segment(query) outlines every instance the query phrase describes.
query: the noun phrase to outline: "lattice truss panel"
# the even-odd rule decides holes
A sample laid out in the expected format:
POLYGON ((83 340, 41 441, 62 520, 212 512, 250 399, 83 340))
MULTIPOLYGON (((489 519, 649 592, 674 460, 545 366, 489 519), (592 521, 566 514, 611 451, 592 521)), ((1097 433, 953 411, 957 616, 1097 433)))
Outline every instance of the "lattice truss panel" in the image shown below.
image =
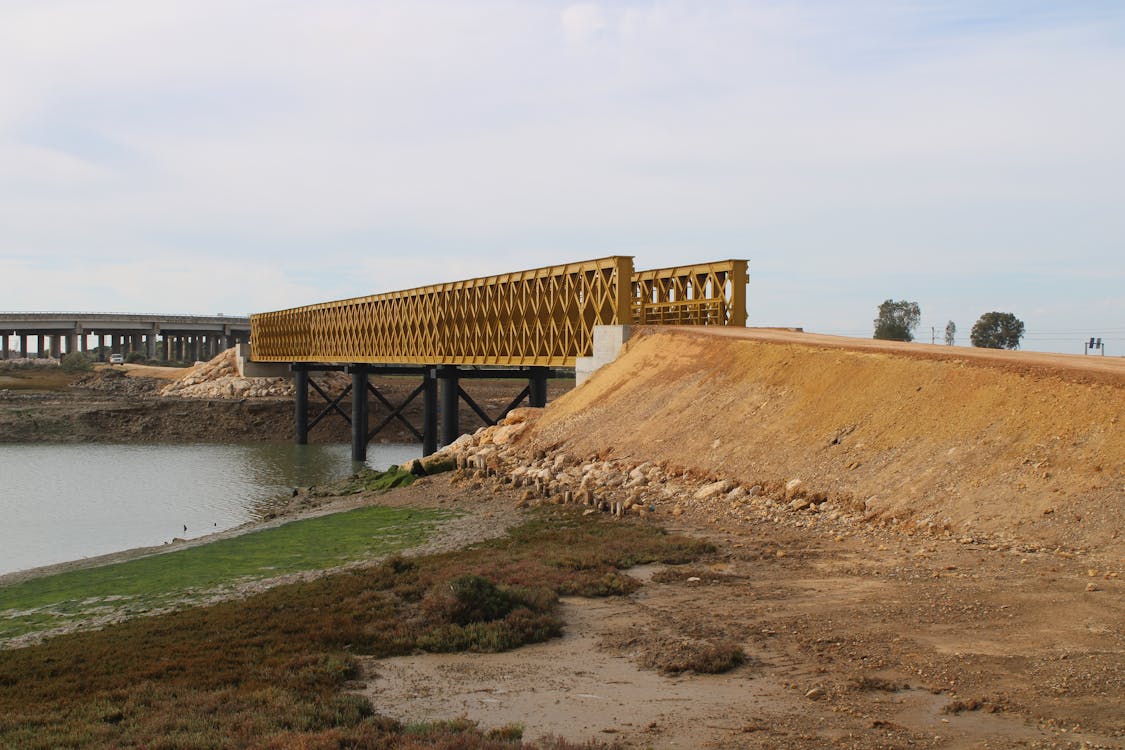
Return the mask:
POLYGON ((717 262, 670 268, 641 271, 633 275, 633 320, 636 324, 745 326, 747 320, 746 289, 748 278, 748 265, 746 260, 728 260, 717 262))
POLYGON ((590 356, 594 325, 630 324, 633 307, 631 295, 632 257, 613 257, 319 304, 251 316, 252 359, 259 361, 544 366, 571 366, 577 356, 590 356))

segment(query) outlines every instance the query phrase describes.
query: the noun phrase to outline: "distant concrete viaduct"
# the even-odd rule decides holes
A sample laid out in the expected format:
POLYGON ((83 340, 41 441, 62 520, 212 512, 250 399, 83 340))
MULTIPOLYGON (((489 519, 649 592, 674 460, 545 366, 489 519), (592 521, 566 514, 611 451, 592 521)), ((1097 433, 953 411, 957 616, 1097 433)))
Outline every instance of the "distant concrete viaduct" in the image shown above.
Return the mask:
POLYGON ((36 312, 0 312, 0 358, 58 357, 74 351, 88 352, 97 347, 103 360, 108 353, 118 354, 141 353, 147 358, 168 361, 192 361, 211 358, 227 348, 250 341, 250 321, 248 317, 105 313, 36 312), (157 347, 158 338, 164 346, 157 347))

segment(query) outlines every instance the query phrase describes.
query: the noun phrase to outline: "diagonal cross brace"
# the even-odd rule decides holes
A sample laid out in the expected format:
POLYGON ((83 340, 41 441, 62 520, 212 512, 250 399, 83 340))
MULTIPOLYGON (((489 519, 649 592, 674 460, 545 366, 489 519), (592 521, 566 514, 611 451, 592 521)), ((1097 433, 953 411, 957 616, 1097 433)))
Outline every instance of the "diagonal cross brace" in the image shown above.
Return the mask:
POLYGON ((478 405, 466 391, 458 384, 457 388, 459 397, 475 412, 486 425, 490 426, 494 426, 516 407, 526 398, 530 395, 530 387, 525 387, 513 401, 506 406, 498 417, 494 419, 478 405))
POLYGON ((346 386, 342 392, 337 397, 333 399, 314 381, 310 378, 308 381, 312 387, 328 404, 308 425, 309 430, 316 426, 326 415, 332 411, 337 412, 349 424, 351 424, 351 418, 339 405, 342 400, 351 392, 351 385, 346 386))
POLYGON ((394 420, 398 419, 420 442, 424 439, 422 433, 403 416, 403 411, 424 389, 424 384, 417 387, 397 408, 370 383, 367 384, 368 389, 391 413, 367 435, 368 442, 378 433, 394 420))

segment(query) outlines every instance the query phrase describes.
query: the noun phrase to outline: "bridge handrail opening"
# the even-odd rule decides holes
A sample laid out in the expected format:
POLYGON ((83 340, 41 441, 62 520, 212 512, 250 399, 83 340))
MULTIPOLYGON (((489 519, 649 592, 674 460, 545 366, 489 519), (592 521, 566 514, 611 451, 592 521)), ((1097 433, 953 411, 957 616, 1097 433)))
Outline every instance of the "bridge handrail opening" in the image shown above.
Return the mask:
POLYGON ((721 261, 641 271, 633 274, 634 322, 641 324, 671 324, 686 325, 706 325, 745 326, 747 320, 746 287, 748 280, 748 261, 730 259, 721 261))

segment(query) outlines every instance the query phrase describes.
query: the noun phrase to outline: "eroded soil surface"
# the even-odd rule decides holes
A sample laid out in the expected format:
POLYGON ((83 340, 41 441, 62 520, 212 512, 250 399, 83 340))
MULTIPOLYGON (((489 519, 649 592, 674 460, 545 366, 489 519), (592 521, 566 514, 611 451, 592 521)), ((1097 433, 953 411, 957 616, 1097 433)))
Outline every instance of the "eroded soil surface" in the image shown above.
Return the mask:
MULTIPOLYGON (((365 692, 379 711, 406 719, 471 718, 490 726, 522 722, 529 738, 548 734, 619 741, 628 747, 1074 748, 1125 747, 1125 603, 1118 561, 1040 551, 1004 551, 952 538, 919 537, 862 526, 830 532, 757 522, 715 524, 702 512, 676 518, 657 516, 621 522, 655 522, 715 541, 719 553, 701 565, 632 571, 647 582, 636 594, 623 598, 565 601, 561 611, 567 623, 565 638, 504 654, 419 655, 366 663, 365 692), (664 674, 643 667, 646 656, 696 643, 735 640, 747 654, 747 663, 722 675, 664 674)), ((516 499, 507 486, 453 486, 434 478, 427 501, 484 509, 516 499)))

